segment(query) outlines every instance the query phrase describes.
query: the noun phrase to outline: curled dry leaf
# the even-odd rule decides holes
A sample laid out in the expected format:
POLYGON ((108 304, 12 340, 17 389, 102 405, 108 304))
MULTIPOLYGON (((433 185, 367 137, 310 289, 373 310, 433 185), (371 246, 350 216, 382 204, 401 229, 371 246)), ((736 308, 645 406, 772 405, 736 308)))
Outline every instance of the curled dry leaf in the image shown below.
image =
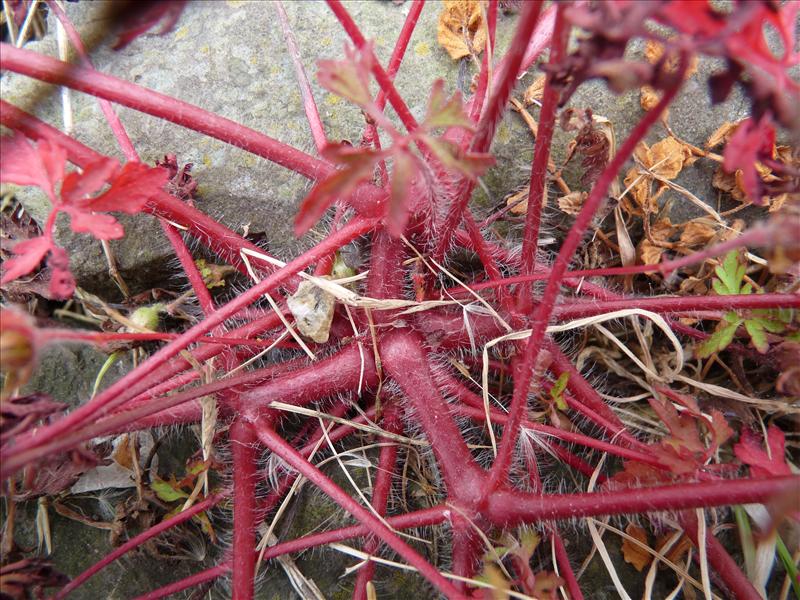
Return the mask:
POLYGON ((689 248, 694 248, 703 246, 709 242, 716 234, 716 230, 710 226, 702 218, 693 220, 685 225, 679 239, 680 244, 689 248))
POLYGON ((657 199, 664 187, 663 183, 656 193, 652 194, 652 184, 655 179, 654 175, 661 178, 671 180, 675 178, 683 169, 696 161, 698 157, 688 145, 670 136, 658 142, 651 147, 643 142, 638 145, 634 153, 635 158, 642 168, 635 167, 629 170, 624 179, 625 187, 630 189, 629 193, 634 199, 636 206, 631 208, 630 203, 625 203, 628 210, 644 214, 656 212, 658 208, 657 199))
POLYGON ((523 100, 525 107, 541 100, 543 94, 546 77, 544 74, 540 74, 525 91, 523 95, 523 100))
MULTIPOLYGON (((651 562, 652 558, 651 554, 627 538, 623 538, 621 549, 625 561, 633 565, 636 570, 640 572, 651 562)), ((646 545, 648 544, 648 539, 647 532, 642 528, 631 523, 625 528, 625 532, 633 538, 646 545)))
POLYGON ((706 142, 706 148, 711 149, 721 145, 726 144, 738 126, 741 121, 731 122, 726 121, 713 132, 706 142))
POLYGON ((650 227, 650 236, 652 240, 645 238, 640 242, 637 251, 638 257, 641 264, 659 264, 666 245, 675 228, 667 217, 658 221, 650 227))
POLYGON ((448 52, 452 59, 457 60, 467 56, 480 54, 485 46, 487 37, 479 0, 445 0, 443 9, 439 16, 437 32, 438 43, 448 52))
POLYGON ((528 202, 529 187, 526 187, 521 190, 511 195, 506 198, 506 205, 511 207, 508 211, 515 215, 523 215, 527 213, 528 202))
POLYGON ((568 214, 573 215, 577 215, 580 211, 588 195, 586 192, 574 191, 557 199, 557 202, 559 209, 568 214))

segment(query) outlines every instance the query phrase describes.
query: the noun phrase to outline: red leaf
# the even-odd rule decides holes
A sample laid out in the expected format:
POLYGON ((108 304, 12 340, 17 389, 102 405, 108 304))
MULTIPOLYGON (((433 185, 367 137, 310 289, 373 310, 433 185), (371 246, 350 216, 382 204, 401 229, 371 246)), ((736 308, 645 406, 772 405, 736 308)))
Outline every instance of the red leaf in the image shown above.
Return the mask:
POLYGON ((112 47, 115 50, 120 50, 161 22, 163 23, 158 35, 163 35, 172 31, 185 6, 186 0, 137 0, 127 4, 121 17, 121 29, 118 39, 112 47))
POLYGON ((725 147, 723 169, 731 174, 740 169, 743 176, 743 186, 751 202, 758 205, 762 205, 761 180, 756 167, 756 163, 760 157, 771 157, 775 139, 775 132, 768 115, 764 115, 760 122, 756 123, 751 117, 741 122, 725 147))
POLYGON ((95 213, 66 206, 65 211, 71 216, 71 226, 72 230, 78 233, 90 233, 98 239, 103 240, 119 239, 124 236, 124 229, 114 217, 107 214, 95 213))
POLYGON ((345 47, 346 59, 341 61, 329 60, 322 60, 318 62, 319 69, 317 75, 319 83, 328 90, 362 107, 372 102, 372 95, 369 89, 370 72, 372 67, 372 46, 369 42, 361 51, 345 47))
POLYGON ((754 477, 764 477, 786 475, 790 475, 792 472, 785 460, 785 440, 783 432, 774 425, 768 427, 767 438, 770 454, 763 450, 760 436, 749 429, 744 429, 741 435, 740 442, 734 446, 734 453, 738 459, 749 466, 754 477))
POLYGON ((37 147, 32 146, 25 137, 18 133, 11 135, 0 137, 0 155, 4 158, 0 163, 0 182, 13 183, 19 185, 33 185, 41 188, 55 205, 56 201, 55 188, 57 183, 63 179, 66 159, 66 152, 62 147, 51 144, 46 140, 40 140, 37 147))
POLYGON ((370 154, 362 154, 362 160, 350 163, 348 167, 337 171, 327 178, 316 184, 307 197, 303 200, 295 220, 295 234, 300 236, 307 232, 312 226, 318 222, 328 208, 339 198, 347 198, 362 181, 372 176, 375 163, 381 156, 375 152, 370 154))
POLYGON ((426 128, 449 127, 456 126, 472 130, 475 125, 467 116, 464 112, 461 99, 461 94, 457 91, 448 102, 444 90, 444 83, 442 79, 439 79, 434 82, 432 89, 424 124, 426 128))
POLYGON ((133 214, 141 211, 149 199, 159 192, 167 182, 169 178, 169 171, 160 167, 151 167, 139 162, 127 162, 111 182, 111 188, 99 196, 90 200, 82 206, 93 211, 118 211, 133 214))
POLYGON ((38 266, 51 247, 51 243, 49 239, 43 236, 17 242, 12 251, 16 256, 4 262, 5 271, 0 282, 0 284, 5 284, 31 272, 38 266))
POLYGON ((87 166, 82 173, 75 172, 69 173, 65 178, 61 190, 62 200, 67 203, 74 203, 83 199, 88 195, 99 191, 119 169, 119 163, 115 160, 104 157, 87 166))
POLYGON ((69 267, 69 257, 64 249, 54 245, 48 260, 48 265, 52 271, 50 283, 50 292, 53 297, 57 299, 67 299, 71 297, 75 289, 75 282, 69 267))

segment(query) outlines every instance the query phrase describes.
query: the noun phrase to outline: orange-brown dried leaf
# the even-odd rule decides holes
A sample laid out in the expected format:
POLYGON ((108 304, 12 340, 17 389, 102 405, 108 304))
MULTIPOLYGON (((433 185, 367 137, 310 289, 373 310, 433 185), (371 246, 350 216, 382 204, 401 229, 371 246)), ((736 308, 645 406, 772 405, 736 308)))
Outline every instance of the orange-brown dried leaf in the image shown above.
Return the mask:
POLYGON ((437 32, 438 43, 448 52, 452 59, 457 60, 470 55, 476 55, 483 51, 486 43, 486 29, 484 24, 479 0, 445 0, 443 9, 439 16, 437 32))
MULTIPOLYGON (((653 109, 657 105, 660 100, 660 95, 651 86, 643 86, 640 91, 640 105, 643 110, 648 111, 653 109)), ((662 116, 663 121, 668 118, 668 110, 667 108, 662 116)))
POLYGON ((523 215, 527 213, 528 204, 527 199, 529 192, 529 188, 526 187, 514 194, 507 197, 506 202, 506 206, 513 206, 508 211, 515 215, 523 215))
MULTIPOLYGON (((652 561, 652 555, 636 544, 627 538, 623 538, 621 547, 624 560, 633 565, 636 570, 640 572, 652 561)), ((631 523, 625 528, 625 532, 633 538, 648 546, 648 539, 647 532, 642 528, 631 523)))
POLYGON ((571 215, 577 215, 580 211, 588 195, 586 192, 574 191, 557 199, 557 204, 560 210, 571 215))
POLYGON ((708 139, 705 144, 707 148, 711 149, 723 144, 726 144, 738 126, 741 121, 733 122, 728 122, 726 121, 715 130, 708 139))
POLYGON ((714 228, 703 222, 699 218, 686 224, 680 236, 680 244, 692 248, 705 245, 713 238, 716 232, 714 228))
MULTIPOLYGON (((655 40, 648 40, 645 49, 645 58, 652 64, 656 64, 663 56, 665 49, 662 43, 655 40)), ((678 52, 674 52, 667 58, 665 66, 667 72, 675 72, 679 66, 680 58, 678 52)), ((691 77, 697 71, 697 57, 693 56, 685 74, 684 79, 691 77)))
POLYGON ((525 91, 523 95, 523 103, 527 106, 542 99, 546 76, 543 74, 536 78, 533 82, 525 91))
POLYGON ((625 189, 630 188, 627 196, 634 198, 635 206, 628 206, 629 212, 633 212, 637 214, 645 214, 654 212, 658 209, 651 193, 651 184, 652 178, 645 174, 640 173, 638 168, 633 168, 629 170, 624 179, 625 189))
POLYGON ((653 145, 650 149, 652 163, 646 166, 658 175, 667 179, 674 179, 681 171, 684 167, 693 162, 696 158, 689 147, 672 137, 668 137, 653 145))

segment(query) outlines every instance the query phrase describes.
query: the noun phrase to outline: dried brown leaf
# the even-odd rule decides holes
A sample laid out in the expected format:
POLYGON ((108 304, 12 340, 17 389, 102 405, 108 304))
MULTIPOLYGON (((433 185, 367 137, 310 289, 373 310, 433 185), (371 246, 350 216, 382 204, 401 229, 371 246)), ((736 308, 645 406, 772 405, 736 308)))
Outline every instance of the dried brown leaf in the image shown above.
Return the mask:
MULTIPOLYGON (((621 549, 625 561, 633 565, 636 570, 640 572, 652 561, 652 555, 636 544, 627 538, 623 538, 621 549)), ((626 527, 625 531, 628 535, 644 544, 648 544, 648 539, 647 532, 642 528, 631 523, 626 527)))
POLYGON ((506 206, 513 206, 508 211, 515 215, 523 215, 527 213, 527 207, 528 205, 527 200, 530 188, 526 187, 521 190, 507 197, 506 202, 506 206))
MULTIPOLYGON (((660 100, 660 95, 651 86, 643 86, 640 91, 640 105, 643 110, 648 111, 653 109, 657 105, 660 100)), ((662 119, 666 119, 668 114, 668 109, 662 117, 662 119)))
POLYGON ((452 59, 457 60, 470 55, 476 55, 483 51, 486 43, 486 34, 479 0, 445 0, 443 9, 439 16, 437 35, 438 42, 448 53, 452 59))
POLYGON ((588 195, 586 192, 576 191, 558 198, 557 202, 559 209, 568 214, 573 215, 577 215, 580 211, 588 195))
POLYGON ((689 147, 672 137, 668 137, 653 145, 650 149, 651 156, 653 162, 648 166, 652 171, 660 176, 670 180, 675 178, 687 164, 693 162, 696 158, 689 147))
POLYGON ((726 121, 713 132, 706 142, 706 147, 710 149, 726 143, 735 131, 741 121, 731 122, 726 121))
POLYGON ((680 243, 690 248, 692 248, 704 245, 713 238, 716 232, 714 228, 703 222, 698 218, 686 224, 680 236, 680 243))
POLYGON ((543 93, 546 77, 544 73, 536 78, 533 82, 525 91, 523 95, 523 103, 527 106, 541 100, 543 93))

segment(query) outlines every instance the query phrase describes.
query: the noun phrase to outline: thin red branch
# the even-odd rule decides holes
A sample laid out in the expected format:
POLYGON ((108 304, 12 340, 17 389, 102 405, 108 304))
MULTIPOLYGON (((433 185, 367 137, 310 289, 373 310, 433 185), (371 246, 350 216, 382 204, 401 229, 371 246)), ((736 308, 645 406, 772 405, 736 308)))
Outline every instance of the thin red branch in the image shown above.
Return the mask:
POLYGON ((522 362, 515 376, 509 423, 501 440, 497 458, 492 467, 490 490, 502 484, 506 479, 519 432, 519 424, 526 406, 528 393, 532 382, 534 366, 540 353, 553 308, 559 292, 561 282, 577 248, 592 218, 606 195, 611 184, 638 144, 667 107, 676 95, 687 67, 688 57, 684 55, 674 85, 666 91, 656 107, 646 113, 601 174, 569 232, 555 260, 542 297, 535 309, 531 321, 532 333, 525 347, 522 362))
POLYGON ((257 420, 253 425, 260 441, 330 497, 340 506, 364 525, 410 564, 418 570, 420 574, 433 584, 448 598, 464 598, 453 585, 439 573, 439 571, 381 521, 352 498, 316 467, 312 465, 296 450, 282 438, 271 427, 257 420))
POLYGON ((256 436, 251 426, 238 416, 231 426, 229 431, 233 465, 233 498, 234 502, 233 513, 233 571, 232 594, 233 600, 252 600, 254 593, 254 583, 256 555, 255 551, 256 521, 256 504, 255 493, 257 480, 256 465, 258 454, 256 443, 256 436))

